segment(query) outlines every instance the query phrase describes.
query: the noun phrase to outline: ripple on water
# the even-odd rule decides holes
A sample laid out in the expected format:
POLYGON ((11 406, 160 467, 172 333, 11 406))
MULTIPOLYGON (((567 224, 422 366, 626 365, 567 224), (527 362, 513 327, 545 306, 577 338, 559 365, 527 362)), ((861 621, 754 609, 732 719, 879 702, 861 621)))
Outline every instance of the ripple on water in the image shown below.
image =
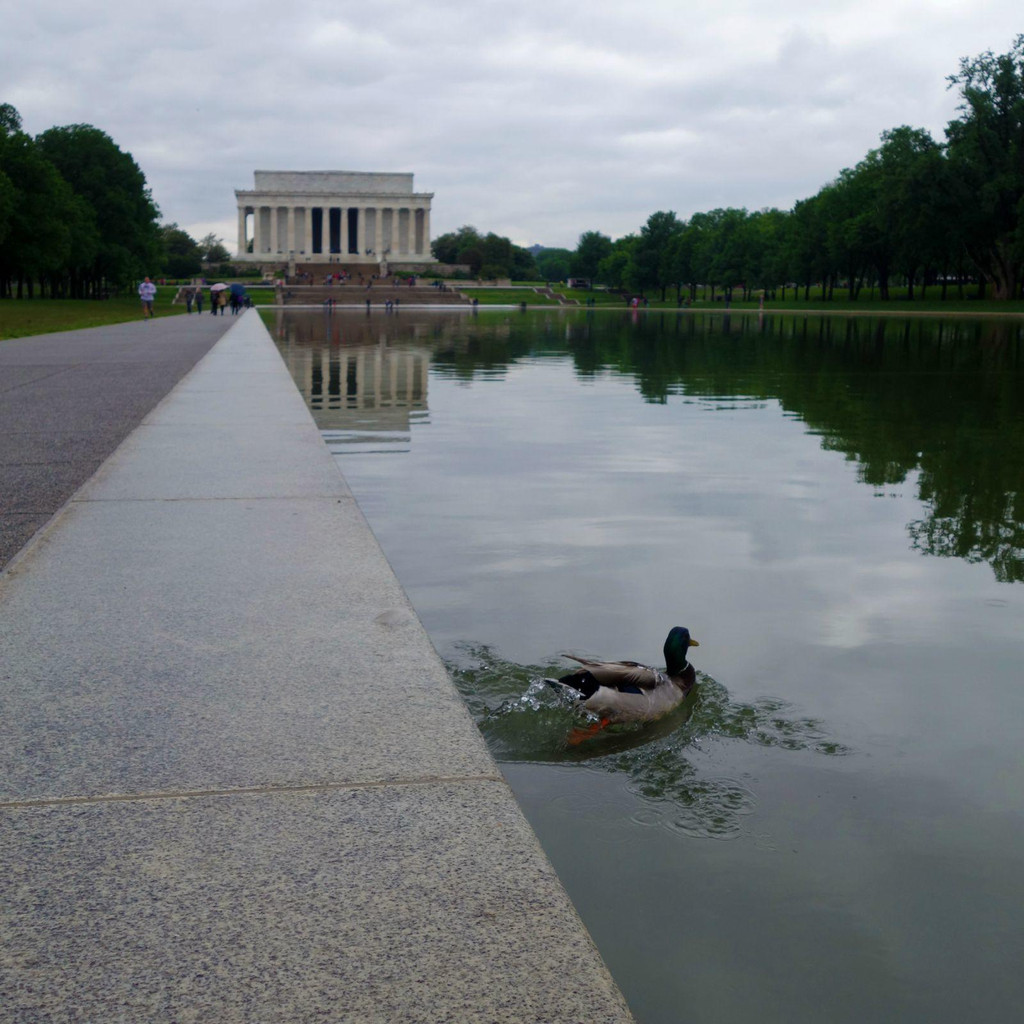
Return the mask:
MULTIPOLYGON (((733 700, 725 686, 700 671, 696 690, 676 711, 654 723, 613 726, 578 746, 569 745, 567 737, 580 720, 581 711, 575 698, 543 681, 564 671, 560 664, 524 666, 502 660, 490 648, 465 645, 447 666, 498 761, 579 764, 589 770, 624 776, 629 790, 641 801, 629 818, 633 824, 691 838, 730 840, 745 832, 744 821, 757 811, 757 794, 743 781, 709 772, 700 745, 705 740, 736 740, 756 745, 835 756, 847 753, 849 749, 831 737, 822 722, 798 714, 790 704, 768 696, 749 703, 733 700)), ((770 838, 760 836, 758 846, 772 849, 770 838)), ((581 813, 577 800, 565 813, 581 813)))

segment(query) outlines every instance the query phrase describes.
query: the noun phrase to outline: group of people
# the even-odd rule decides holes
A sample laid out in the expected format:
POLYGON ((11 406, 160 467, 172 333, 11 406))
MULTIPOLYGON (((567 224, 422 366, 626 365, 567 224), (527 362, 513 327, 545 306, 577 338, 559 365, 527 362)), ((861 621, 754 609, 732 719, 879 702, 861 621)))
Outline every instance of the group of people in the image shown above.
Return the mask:
MULTIPOLYGON (((230 308, 232 315, 236 315, 242 310, 252 307, 252 301, 248 294, 233 287, 210 288, 210 313, 224 315, 226 309, 230 308)), ((158 288, 147 276, 137 289, 142 304, 144 321, 154 318, 154 304, 158 288)), ((185 302, 187 313, 191 314, 194 309, 199 314, 203 313, 204 297, 203 288, 200 284, 183 288, 182 296, 185 302)))

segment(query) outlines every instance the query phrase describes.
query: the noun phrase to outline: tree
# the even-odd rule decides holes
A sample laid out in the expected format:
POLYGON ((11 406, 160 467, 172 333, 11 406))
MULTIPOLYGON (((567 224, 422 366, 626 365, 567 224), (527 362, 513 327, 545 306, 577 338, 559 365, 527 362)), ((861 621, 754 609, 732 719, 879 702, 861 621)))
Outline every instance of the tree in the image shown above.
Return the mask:
POLYGON ((213 264, 225 263, 231 259, 230 253, 224 245, 223 240, 211 232, 198 241, 201 259, 204 263, 213 264))
POLYGON ((642 292, 646 289, 655 287, 661 289, 661 300, 665 299, 666 288, 671 282, 671 247, 675 238, 682 232, 683 226, 674 212, 659 211, 650 215, 638 238, 626 276, 631 285, 642 292))
POLYGON ((580 235, 576 249, 571 255, 569 262, 570 276, 587 279, 591 286, 598 276, 600 263, 612 253, 612 241, 610 237, 604 235, 597 231, 587 231, 580 235))
POLYGON ((11 105, 4 105, 0 110, 0 235, 0 295, 11 295, 15 289, 19 298, 26 294, 32 298, 36 285, 49 281, 51 285, 73 255, 73 231, 76 227, 86 232, 91 228, 89 214, 58 171, 28 134, 20 130, 20 117, 11 105))
POLYGON ((908 298, 912 299, 914 282, 919 270, 936 262, 941 250, 939 240, 944 228, 941 206, 945 165, 941 149, 926 130, 901 126, 882 133, 883 144, 880 150, 880 171, 879 190, 876 201, 886 221, 897 268, 908 281, 908 298))
POLYGON ((623 288, 627 283, 627 274, 632 264, 633 256, 633 250, 638 240, 637 235, 631 234, 615 241, 610 252, 600 263, 598 267, 597 280, 611 288, 623 288))
POLYGON ((202 268, 202 251, 200 245, 186 232, 175 223, 161 226, 161 240, 163 248, 163 255, 160 265, 163 272, 170 277, 179 278, 191 277, 199 274, 202 268))
POLYGON ((442 263, 468 265, 471 274, 489 279, 507 277, 519 280, 529 280, 535 278, 536 270, 532 254, 527 250, 513 244, 508 238, 491 232, 484 236, 473 226, 465 225, 457 230, 440 236, 431 243, 432 254, 442 263))
POLYGON ((469 244, 458 251, 454 262, 468 266, 470 274, 476 277, 482 272, 484 256, 481 242, 475 244, 469 244))
POLYGON ((3 243, 9 231, 17 201, 17 191, 13 183, 7 174, 0 170, 0 246, 3 243))
POLYGON ((482 265, 476 272, 486 279, 495 279, 509 276, 512 264, 512 243, 508 238, 489 232, 482 241, 480 248, 482 259, 482 265))
POLYGON ((512 245, 512 261, 510 271, 510 275, 514 280, 523 281, 535 280, 539 274, 534 257, 531 251, 520 246, 512 245))
POLYGON ((681 303, 683 285, 690 285, 691 299, 694 288, 693 261, 695 234, 689 230, 689 225, 684 224, 683 229, 672 239, 664 257, 664 264, 666 276, 670 284, 676 288, 677 303, 681 303))
POLYGON ((827 223, 825 219, 825 202, 820 191, 816 196, 796 202, 792 212, 792 229, 789 235, 789 250, 786 257, 792 270, 795 283, 804 287, 804 299, 808 300, 811 284, 824 279, 827 247, 827 223))
POLYGON ((732 289, 737 283, 743 285, 747 276, 747 262, 745 226, 748 215, 746 209, 727 208, 713 211, 715 215, 714 249, 708 270, 711 283, 722 287, 727 297, 731 299, 732 289))
POLYGON ((435 258, 443 263, 454 264, 459 262, 459 252, 471 248, 480 248, 482 244, 482 237, 475 227, 468 225, 464 225, 456 231, 447 233, 436 238, 431 244, 431 249, 435 258))
POLYGON ((537 256, 535 260, 540 276, 546 281, 564 281, 568 279, 570 272, 570 262, 572 254, 569 250, 562 248, 544 248, 537 256))
POLYGON ((959 72, 948 77, 949 87, 958 86, 961 94, 960 117, 949 123, 946 131, 950 173, 950 187, 964 216, 965 246, 980 270, 994 283, 996 298, 1014 298, 1019 295, 1024 267, 1024 34, 1017 36, 1010 51, 997 57, 989 50, 975 58, 961 58, 959 72))
POLYGON ((41 152, 92 210, 99 235, 99 243, 90 267, 86 271, 93 294, 99 294, 104 282, 123 286, 149 272, 159 255, 158 210, 152 199, 143 173, 130 154, 122 151, 105 132, 84 123, 48 129, 35 140, 41 152))
POLYGON ((768 290, 783 285, 790 279, 785 262, 785 244, 791 215, 784 211, 773 209, 761 210, 756 216, 760 248, 754 282, 754 286, 768 290))

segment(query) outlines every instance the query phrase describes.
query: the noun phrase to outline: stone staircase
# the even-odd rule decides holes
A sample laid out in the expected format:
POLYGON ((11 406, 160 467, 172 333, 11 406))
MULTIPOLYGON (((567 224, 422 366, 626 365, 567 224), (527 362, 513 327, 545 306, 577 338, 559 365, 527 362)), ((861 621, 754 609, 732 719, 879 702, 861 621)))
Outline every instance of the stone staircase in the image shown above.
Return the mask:
POLYGON ((580 306, 579 300, 574 298, 569 298, 561 294, 556 292, 548 285, 543 287, 534 287, 533 291, 538 294, 542 295, 557 301, 560 306, 580 306))
POLYGON ((355 282, 327 286, 321 285, 286 284, 278 289, 277 302, 283 305, 322 305, 331 299, 338 306, 364 307, 368 300, 373 308, 383 306, 389 301, 399 306, 408 305, 470 305, 471 301, 466 295, 449 287, 444 290, 437 287, 422 285, 402 285, 392 284, 386 281, 372 281, 371 287, 355 282))

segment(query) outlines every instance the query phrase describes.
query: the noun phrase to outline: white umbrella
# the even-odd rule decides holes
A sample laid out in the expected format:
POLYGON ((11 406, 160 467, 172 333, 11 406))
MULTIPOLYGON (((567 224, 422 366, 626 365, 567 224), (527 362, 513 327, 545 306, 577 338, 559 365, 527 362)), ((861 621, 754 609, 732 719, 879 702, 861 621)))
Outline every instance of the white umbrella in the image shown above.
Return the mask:
POLYGON ((218 283, 211 286, 210 289, 213 292, 224 290, 230 287, 224 283, 218 283))

